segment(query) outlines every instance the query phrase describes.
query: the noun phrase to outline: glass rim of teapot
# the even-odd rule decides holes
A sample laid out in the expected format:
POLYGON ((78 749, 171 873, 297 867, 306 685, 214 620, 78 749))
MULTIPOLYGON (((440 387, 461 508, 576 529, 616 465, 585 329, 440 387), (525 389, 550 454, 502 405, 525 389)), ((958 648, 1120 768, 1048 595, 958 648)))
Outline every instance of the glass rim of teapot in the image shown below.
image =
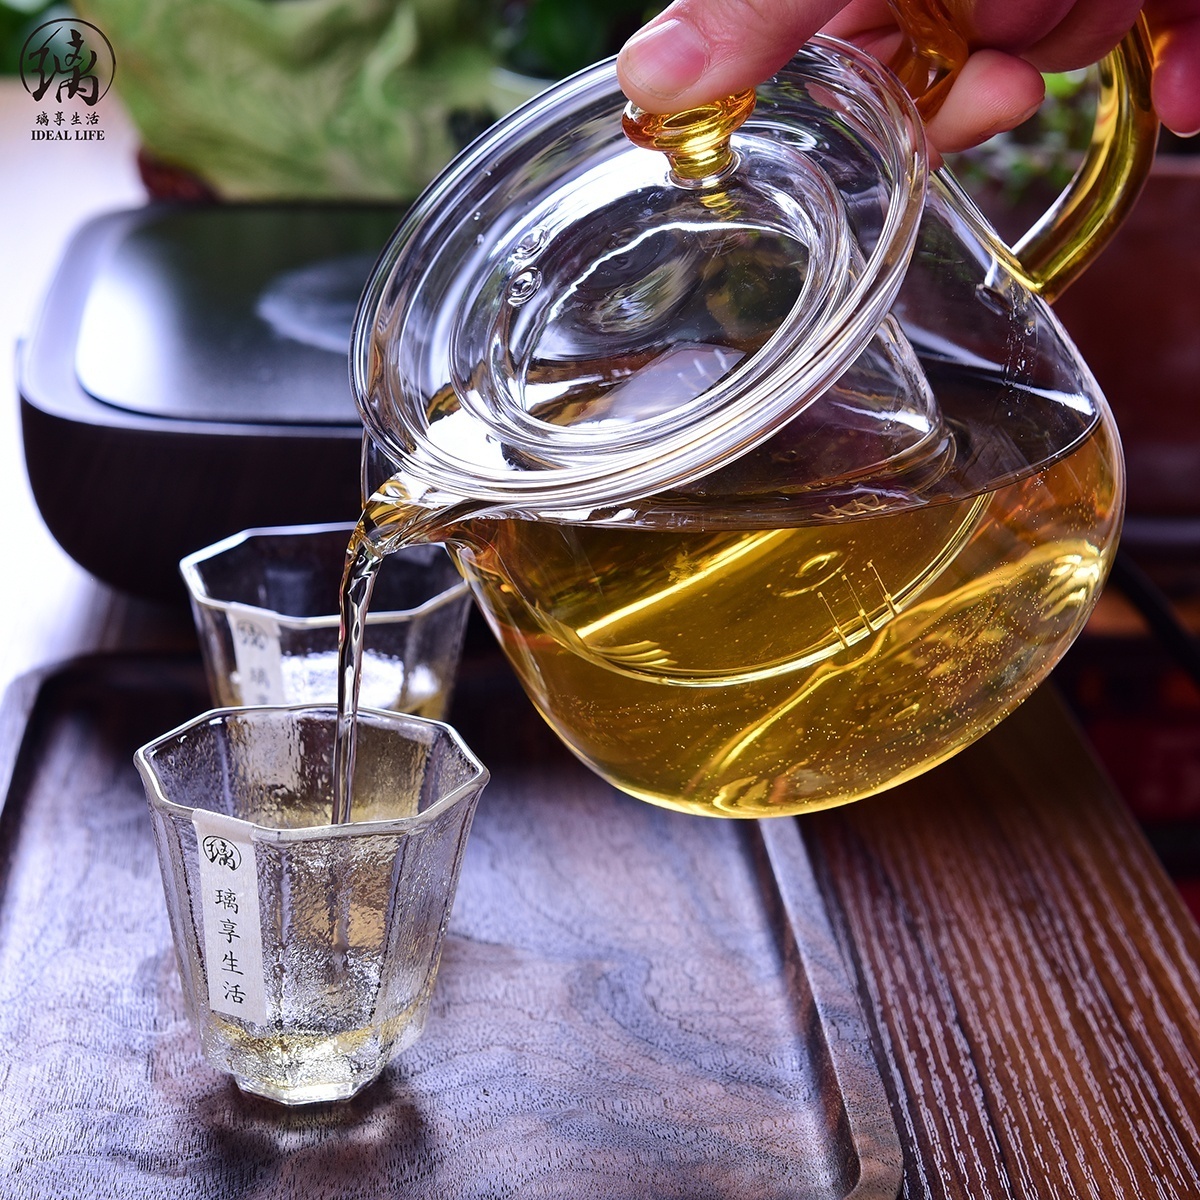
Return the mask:
MULTIPOLYGON (((813 246, 813 279, 759 348, 675 410, 635 421, 562 423, 544 420, 506 378, 488 394, 489 370, 509 362, 476 328, 513 305, 506 289, 622 191, 672 188, 664 155, 628 143, 620 127, 625 102, 609 59, 548 89, 498 123, 455 160, 415 203, 380 257, 356 313, 350 358, 351 382, 368 434, 408 476, 436 493, 499 505, 559 512, 615 505, 700 479, 716 466, 746 454, 819 398, 853 362, 887 316, 914 249, 929 173, 923 126, 910 97, 886 67, 854 46, 819 35, 759 90, 759 107, 733 138, 741 172, 788 163, 800 198, 787 218, 830 236, 834 244, 813 246), (867 183, 886 196, 874 244, 851 246, 841 197, 829 198, 825 174, 808 156, 823 130, 788 120, 800 88, 821 98, 839 127, 868 142, 881 163, 879 177, 867 183)), ((711 180, 710 196, 730 185, 711 180)))

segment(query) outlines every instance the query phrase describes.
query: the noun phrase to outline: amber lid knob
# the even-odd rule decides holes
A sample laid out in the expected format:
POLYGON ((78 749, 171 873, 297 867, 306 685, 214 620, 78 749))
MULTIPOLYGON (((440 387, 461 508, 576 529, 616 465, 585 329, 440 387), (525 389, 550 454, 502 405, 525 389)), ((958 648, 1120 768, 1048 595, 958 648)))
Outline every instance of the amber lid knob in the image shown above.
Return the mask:
POLYGON ((752 88, 734 95, 676 113, 664 114, 648 113, 631 104, 626 106, 622 122, 625 134, 636 146, 664 152, 670 161, 672 177, 681 184, 695 186, 717 181, 735 165, 735 155, 729 144, 730 135, 748 118, 755 106, 756 94, 752 88))

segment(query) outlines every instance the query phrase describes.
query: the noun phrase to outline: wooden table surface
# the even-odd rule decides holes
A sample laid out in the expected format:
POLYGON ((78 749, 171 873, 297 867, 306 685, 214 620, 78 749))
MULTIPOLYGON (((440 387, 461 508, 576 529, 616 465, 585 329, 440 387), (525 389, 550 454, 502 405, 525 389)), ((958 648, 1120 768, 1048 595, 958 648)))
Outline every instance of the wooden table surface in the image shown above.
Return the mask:
MULTIPOLYGON (((987 739, 931 774, 877 798, 805 819, 803 829, 869 1030, 904 1152, 906 1197, 1163 1197, 1200 1197, 1200 933, 1051 690, 1045 688, 987 739)), ((187 614, 130 599, 101 586, 67 560, 42 527, 24 481, 11 372, 11 345, 27 323, 67 235, 89 214, 142 201, 132 161, 136 139, 114 102, 105 101, 105 142, 53 147, 31 142, 32 109, 18 83, 0 80, 0 383, 10 396, 0 433, 0 685, 37 665, 96 649, 178 647, 191 641, 187 614)), ((19 1196, 13 1184, 0 1181, 0 1196, 19 1196)))

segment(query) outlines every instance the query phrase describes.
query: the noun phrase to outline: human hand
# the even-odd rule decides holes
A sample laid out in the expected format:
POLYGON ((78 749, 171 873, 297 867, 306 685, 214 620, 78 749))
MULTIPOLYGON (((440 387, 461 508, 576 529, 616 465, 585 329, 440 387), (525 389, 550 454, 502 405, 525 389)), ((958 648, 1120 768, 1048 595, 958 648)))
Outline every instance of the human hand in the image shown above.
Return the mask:
MULTIPOLYGON (((1070 70, 1092 64, 1114 47, 1144 8, 1156 52, 1151 96, 1160 118, 1169 129, 1184 135, 1200 132, 1200 0, 1062 0, 947 0, 971 53, 926 128, 931 144, 942 153, 964 149, 1021 123, 1039 106, 1043 96, 1042 72, 1070 70)), ((804 41, 819 30, 852 41, 887 62, 904 38, 888 0, 677 0, 628 42, 616 60, 621 87, 636 105, 653 112, 678 111, 755 85, 778 70, 804 41)))

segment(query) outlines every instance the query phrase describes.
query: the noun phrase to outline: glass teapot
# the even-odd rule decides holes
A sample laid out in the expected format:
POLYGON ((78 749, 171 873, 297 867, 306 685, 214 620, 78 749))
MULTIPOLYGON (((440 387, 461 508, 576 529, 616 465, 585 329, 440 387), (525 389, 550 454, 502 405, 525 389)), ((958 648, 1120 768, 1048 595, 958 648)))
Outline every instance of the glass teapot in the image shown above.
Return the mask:
MULTIPOLYGON (((878 792, 939 763, 997 724, 1042 680, 1084 624, 1105 577, 1122 519, 1122 465, 1117 433, 1099 388, 1046 302, 1085 265, 1128 206, 1153 153, 1146 41, 1138 30, 1103 64, 1097 136, 1076 182, 1016 250, 1006 246, 944 169, 932 170, 917 107, 894 73, 852 46, 819 36, 755 93, 665 118, 627 110, 610 61, 573 76, 508 117, 452 164, 415 205, 380 259, 356 317, 350 370, 365 422, 364 490, 370 497, 351 551, 364 564, 407 541, 444 540, 533 702, 576 756, 621 789, 655 803, 704 815, 763 817, 826 807, 878 792)), ((935 98, 947 64, 934 49, 905 63, 908 86, 935 98)))

